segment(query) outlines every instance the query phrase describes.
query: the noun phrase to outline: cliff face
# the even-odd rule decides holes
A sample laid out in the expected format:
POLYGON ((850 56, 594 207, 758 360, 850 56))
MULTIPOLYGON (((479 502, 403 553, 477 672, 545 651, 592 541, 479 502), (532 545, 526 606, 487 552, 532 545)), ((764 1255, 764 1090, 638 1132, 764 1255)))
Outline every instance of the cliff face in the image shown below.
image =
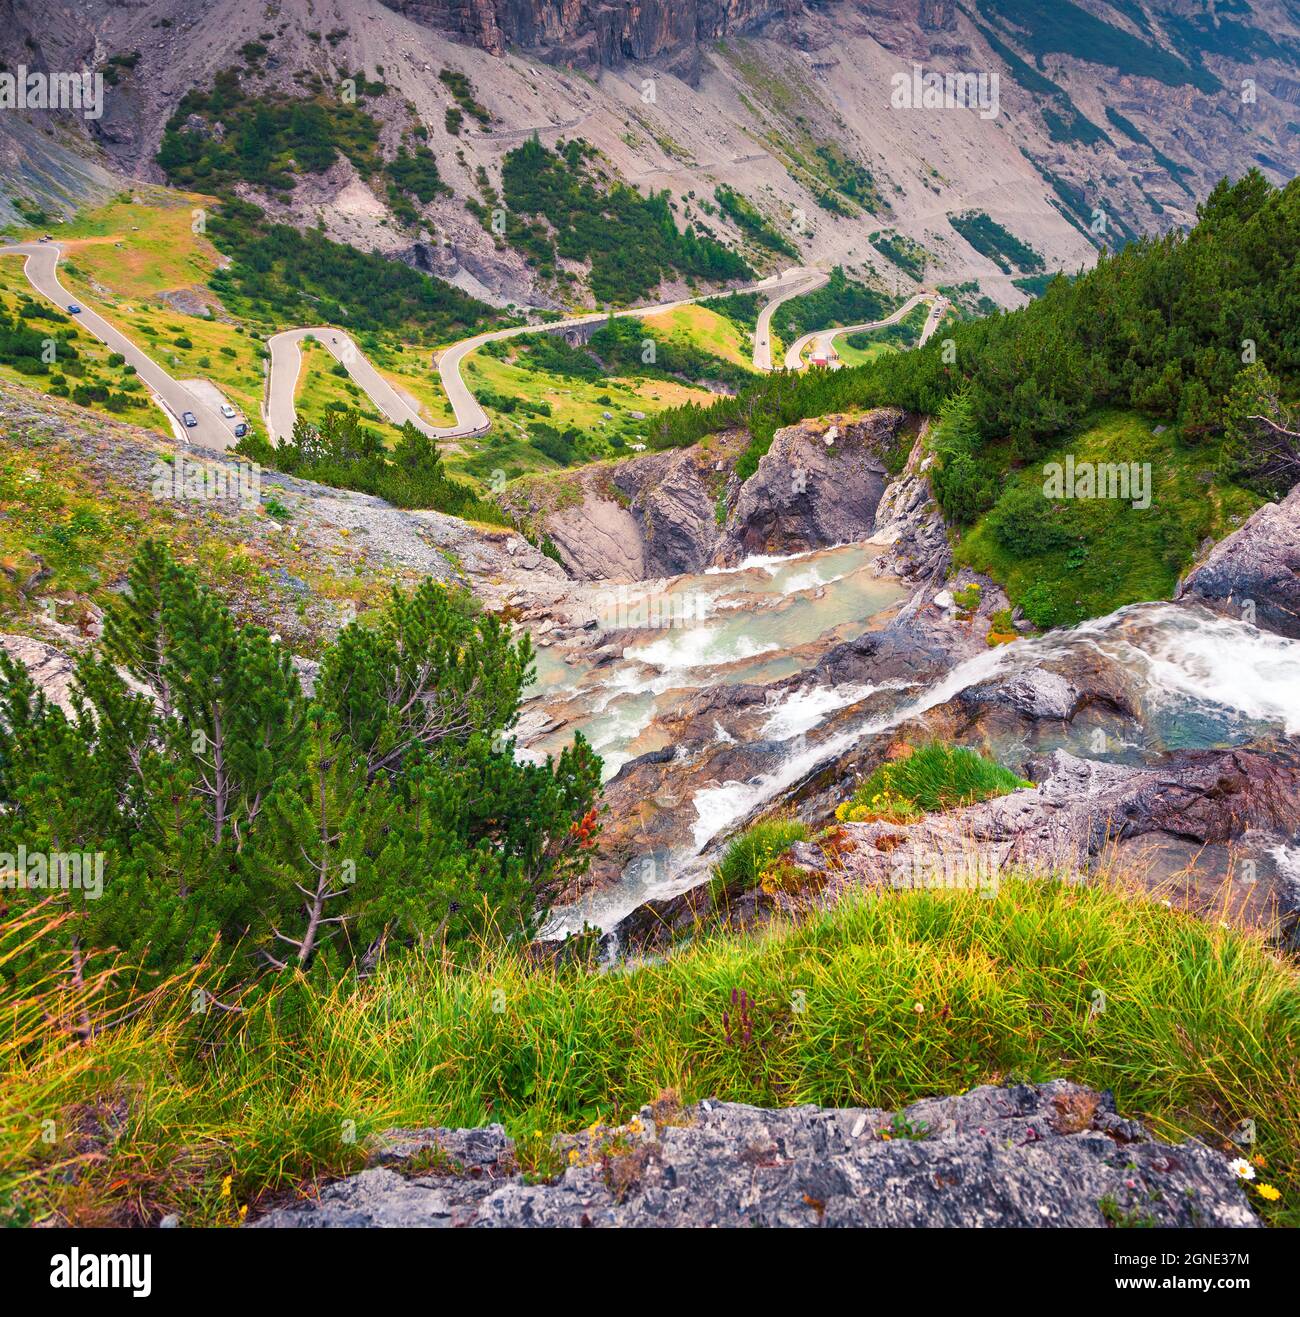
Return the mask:
POLYGON ((771 19, 791 16, 802 7, 798 0, 382 0, 390 9, 498 55, 512 45, 554 56, 613 68, 626 60, 645 60, 686 50, 698 42, 716 40, 727 35, 758 27, 771 19))

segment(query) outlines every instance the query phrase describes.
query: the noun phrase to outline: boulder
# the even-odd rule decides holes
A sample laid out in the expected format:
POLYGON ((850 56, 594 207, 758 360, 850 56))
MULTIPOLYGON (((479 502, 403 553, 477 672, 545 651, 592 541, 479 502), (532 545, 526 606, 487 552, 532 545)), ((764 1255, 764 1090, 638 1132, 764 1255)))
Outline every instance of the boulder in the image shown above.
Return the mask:
POLYGON ((1179 585, 1175 598, 1201 603, 1213 609, 1252 622, 1263 629, 1291 638, 1300 638, 1300 484, 1280 503, 1270 503, 1257 510, 1241 528, 1218 543, 1179 585))
POLYGON ((23 664, 35 685, 52 704, 56 705, 66 713, 72 714, 71 692, 76 666, 76 659, 49 644, 31 637, 13 634, 2 634, 0 638, 0 647, 10 658, 23 664))

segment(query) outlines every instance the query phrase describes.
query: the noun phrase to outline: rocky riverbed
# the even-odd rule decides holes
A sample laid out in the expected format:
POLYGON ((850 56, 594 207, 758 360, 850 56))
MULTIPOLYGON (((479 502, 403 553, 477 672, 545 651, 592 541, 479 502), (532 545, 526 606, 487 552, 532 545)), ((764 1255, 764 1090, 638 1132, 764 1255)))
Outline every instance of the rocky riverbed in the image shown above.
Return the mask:
MULTIPOLYGON (((538 647, 538 679, 516 731, 521 754, 545 755, 583 731, 606 758, 604 833, 590 875, 547 926, 553 938, 593 921, 626 946, 656 944, 699 918, 703 883, 730 834, 770 811, 792 812, 818 831, 833 823, 835 809, 882 759, 931 737, 980 748, 1037 785, 1003 799, 901 828, 857 824, 838 828, 832 855, 804 855, 809 901, 828 901, 847 886, 878 885, 946 863, 1094 872, 1110 865, 1202 913, 1221 913, 1294 941, 1300 892, 1296 734, 1300 734, 1300 638, 1296 634, 1300 491, 1261 510, 1188 572, 1174 603, 1138 605, 1068 630, 989 647, 990 617, 1008 603, 996 583, 951 569, 947 530, 930 494, 917 424, 896 409, 803 422, 780 432, 749 482, 735 480, 736 437, 575 474, 582 496, 547 514, 547 528, 580 542, 592 503, 629 514, 631 558, 560 567, 520 536, 264 472, 262 498, 278 501, 288 520, 220 501, 182 502, 166 509, 172 531, 194 545, 239 542, 265 584, 258 594, 235 582, 237 608, 285 636, 317 645, 346 619, 328 595, 343 591, 347 564, 399 585, 427 574, 468 584, 486 605, 531 632, 538 647), (648 566, 673 575, 620 580, 648 566), (312 581, 321 589, 303 612, 300 596, 312 581)), ((97 424, 16 390, 3 398, 4 417, 29 454, 74 468, 124 515, 140 519, 156 464, 173 446, 128 425, 97 424)), ((96 617, 65 623, 57 602, 0 643, 27 660, 53 698, 66 702, 73 655, 95 637, 96 617)), ((729 918, 763 916, 751 893, 729 907, 729 918)))
POLYGON ((1294 548, 1300 501, 1267 506, 1188 573, 1176 603, 1136 605, 1075 628, 990 647, 990 617, 1008 602, 995 583, 964 570, 951 575, 946 528, 930 494, 919 442, 898 477, 884 482, 875 454, 907 433, 905 419, 888 411, 859 422, 853 437, 866 454, 826 475, 825 438, 842 441, 843 419, 809 422, 782 432, 731 506, 741 516, 704 547, 716 563, 700 574, 635 585, 598 584, 608 598, 673 600, 704 591, 725 617, 731 649, 709 650, 709 609, 685 620, 670 610, 612 629, 599 617, 555 664, 525 716, 523 742, 546 750, 584 729, 610 757, 604 832, 591 874, 547 926, 551 937, 595 923, 609 933, 609 950, 658 946, 696 925, 710 901, 703 886, 730 834, 773 810, 794 814, 816 831, 835 824, 834 810, 880 761, 932 737, 978 748, 1036 784, 1001 800, 932 817, 910 828, 835 826, 831 854, 806 846, 807 890, 799 897, 730 894, 725 919, 744 922, 778 909, 833 900, 848 887, 899 885, 899 875, 959 871, 1117 872, 1178 905, 1265 929, 1290 945, 1300 920, 1300 761, 1300 647, 1294 640, 1294 548), (803 501, 780 501, 804 470, 817 472, 812 489, 835 488, 832 511, 808 515, 803 501), (892 587, 892 593, 854 599, 851 618, 834 614, 834 596, 858 571, 892 587), (784 556, 778 552, 864 518, 858 543, 784 556), (741 585, 751 572, 778 581, 775 593, 741 585), (780 637, 781 611, 802 609, 789 636, 780 637), (754 551, 737 565, 718 567, 743 548, 754 551), (774 520, 757 512, 776 503, 784 512, 774 520), (870 558, 841 573, 855 552, 870 558), (813 625, 819 607, 834 626, 813 625))

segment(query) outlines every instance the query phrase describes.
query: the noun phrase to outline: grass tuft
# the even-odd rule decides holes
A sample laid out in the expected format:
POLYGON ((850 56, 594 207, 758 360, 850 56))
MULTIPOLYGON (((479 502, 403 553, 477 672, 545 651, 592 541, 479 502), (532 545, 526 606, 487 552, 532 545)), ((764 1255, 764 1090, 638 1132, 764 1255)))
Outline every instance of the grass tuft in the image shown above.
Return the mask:
POLYGON ((807 840, 809 833, 807 825, 795 819, 775 818, 757 823, 733 839, 727 847, 715 871, 714 881, 716 890, 721 893, 734 893, 758 887, 766 869, 796 842, 807 840))
POLYGON ((968 805, 1033 785, 974 750, 931 741, 901 758, 881 763, 836 812, 842 821, 859 822, 880 819, 895 822, 911 822, 924 814, 968 805))

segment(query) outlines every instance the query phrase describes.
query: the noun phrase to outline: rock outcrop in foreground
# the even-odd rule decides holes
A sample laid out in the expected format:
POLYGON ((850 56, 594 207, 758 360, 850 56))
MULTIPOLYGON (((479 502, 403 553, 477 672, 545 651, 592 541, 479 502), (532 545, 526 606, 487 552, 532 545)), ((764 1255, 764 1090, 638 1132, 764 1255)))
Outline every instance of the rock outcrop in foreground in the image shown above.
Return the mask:
POLYGON ((371 1169, 325 1188, 319 1200, 277 1209, 251 1224, 262 1227, 709 1227, 904 1227, 1097 1227, 1108 1225, 1251 1227, 1259 1225, 1224 1156, 1195 1141, 1172 1147, 1152 1139, 1140 1124, 1117 1116, 1111 1097, 1061 1080, 1040 1086, 982 1087, 960 1096, 919 1101, 897 1115, 874 1109, 823 1109, 812 1106, 775 1110, 706 1101, 685 1110, 650 1106, 627 1128, 557 1139, 557 1149, 576 1162, 550 1183, 526 1183, 515 1165, 512 1146, 503 1129, 392 1131, 371 1169))

